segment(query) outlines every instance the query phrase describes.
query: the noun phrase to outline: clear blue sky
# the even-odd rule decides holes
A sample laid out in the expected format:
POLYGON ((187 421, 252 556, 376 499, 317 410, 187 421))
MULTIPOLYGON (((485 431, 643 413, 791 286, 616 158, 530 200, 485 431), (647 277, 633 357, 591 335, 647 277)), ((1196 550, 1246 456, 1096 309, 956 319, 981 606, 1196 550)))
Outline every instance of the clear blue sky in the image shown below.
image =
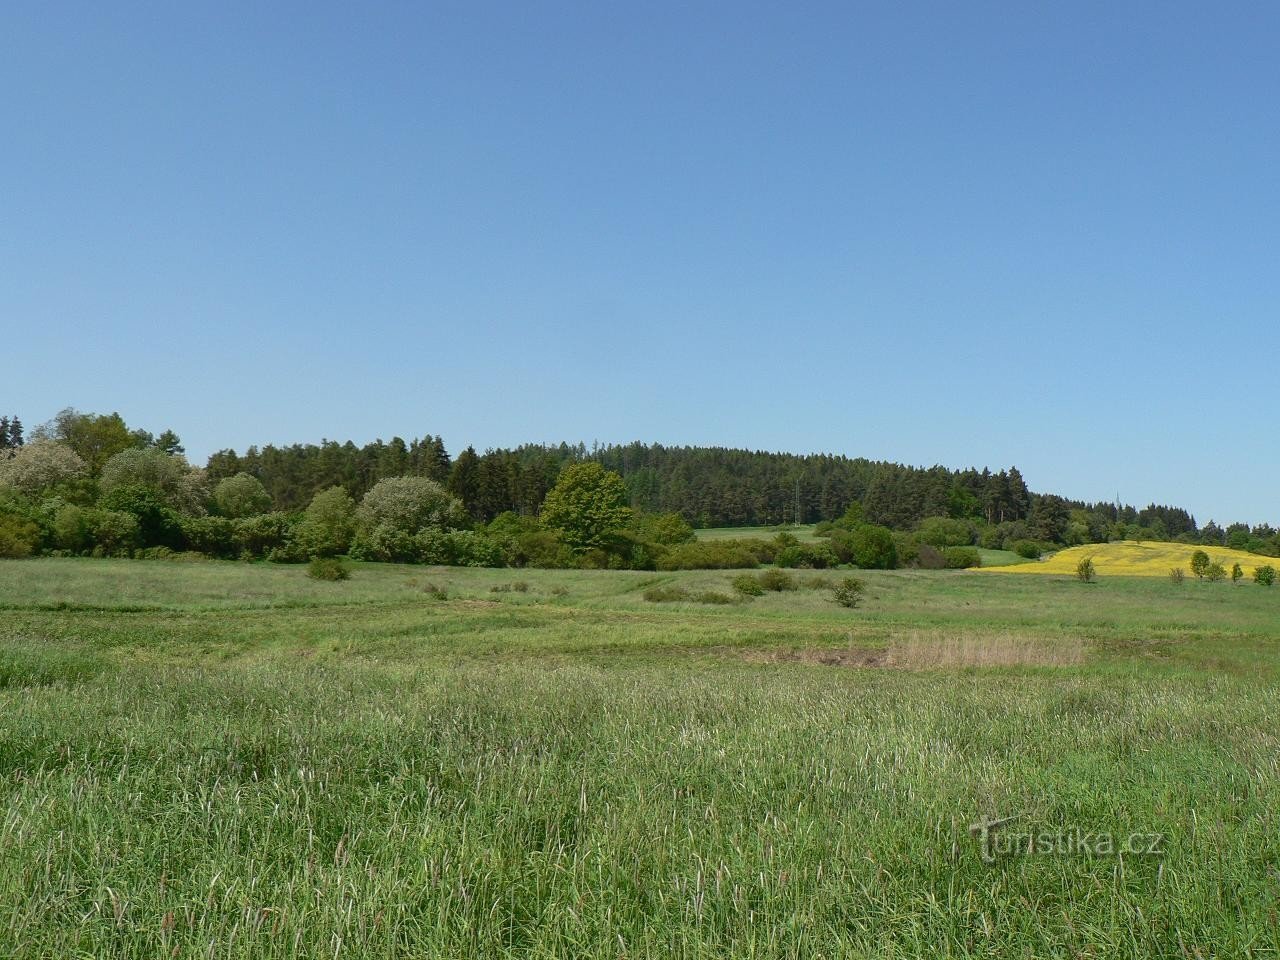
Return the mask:
POLYGON ((223 446, 442 433, 450 450, 542 440, 653 441, 844 453, 924 464, 1020 466, 1032 486, 1083 498, 1186 504, 1201 520, 1280 521, 1275 413, 1280 281, 1280 13, 1274 4, 780 3, 16 4, 0 10, 0 319, 5 341, 0 407, 36 423, 66 404, 181 433, 195 461, 223 446))

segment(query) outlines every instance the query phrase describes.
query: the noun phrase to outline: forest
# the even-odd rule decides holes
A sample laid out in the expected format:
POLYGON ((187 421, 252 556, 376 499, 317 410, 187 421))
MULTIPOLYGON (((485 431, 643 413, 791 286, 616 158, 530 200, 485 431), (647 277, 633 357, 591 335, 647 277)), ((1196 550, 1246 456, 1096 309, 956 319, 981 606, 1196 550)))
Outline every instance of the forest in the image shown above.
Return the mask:
POLYGON ((331 441, 216 451, 203 467, 190 465, 177 432, 134 429, 118 415, 65 410, 29 432, 17 415, 0 418, 0 556, 60 555, 147 556, 183 555, 299 562, 319 556, 349 555, 357 559, 484 566, 598 567, 664 569, 754 566, 763 563, 817 567, 970 566, 979 562, 970 547, 1011 550, 1030 558, 1057 547, 1122 540, 1175 540, 1280 556, 1280 534, 1268 524, 1199 525, 1189 511, 1175 506, 1090 503, 1030 489, 1019 470, 911 466, 859 458, 636 443, 621 445, 527 445, 478 453, 471 445, 451 457, 439 435, 365 443, 331 441), (801 543, 787 534, 697 541, 696 528, 816 525, 817 543, 801 543))

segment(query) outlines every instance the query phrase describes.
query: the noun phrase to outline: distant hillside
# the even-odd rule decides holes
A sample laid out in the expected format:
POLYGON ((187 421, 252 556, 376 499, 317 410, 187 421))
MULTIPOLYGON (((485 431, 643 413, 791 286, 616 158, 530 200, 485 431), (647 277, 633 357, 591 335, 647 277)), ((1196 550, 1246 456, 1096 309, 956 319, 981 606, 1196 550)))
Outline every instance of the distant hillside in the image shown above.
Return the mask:
POLYGON ((1174 568, 1182 569, 1187 577, 1191 577, 1191 557, 1198 549, 1204 549, 1212 561, 1219 563, 1229 572, 1233 564, 1240 563, 1246 577, 1251 578, 1257 567, 1274 562, 1265 557, 1224 547, 1203 548, 1193 545, 1168 542, 1127 542, 1119 542, 1083 545, 1062 550, 1041 561, 1012 566, 990 568, 991 572, 1018 574, 1041 574, 1074 575, 1081 559, 1091 556, 1098 576, 1124 576, 1167 577, 1174 568))

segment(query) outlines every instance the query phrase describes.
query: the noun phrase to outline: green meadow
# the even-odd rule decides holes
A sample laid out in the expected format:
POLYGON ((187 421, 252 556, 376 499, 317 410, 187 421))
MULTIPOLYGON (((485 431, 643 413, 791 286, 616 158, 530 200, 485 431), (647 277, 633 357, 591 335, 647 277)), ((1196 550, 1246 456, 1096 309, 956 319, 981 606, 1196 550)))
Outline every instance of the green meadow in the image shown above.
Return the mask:
POLYGON ((434 568, 355 563, 349 582, 311 582, 304 567, 260 563, 39 559, 0 563, 0 954, 17 958, 569 957, 1277 957, 1280 863, 1280 589, 1145 578, 998 577, 963 571, 866 571, 863 605, 849 610, 831 602, 828 586, 848 572, 796 571, 794 589, 738 599, 726 571, 668 573, 434 568), (734 602, 648 602, 644 593, 665 585, 734 602), (970 825, 1014 817, 980 844, 970 825))

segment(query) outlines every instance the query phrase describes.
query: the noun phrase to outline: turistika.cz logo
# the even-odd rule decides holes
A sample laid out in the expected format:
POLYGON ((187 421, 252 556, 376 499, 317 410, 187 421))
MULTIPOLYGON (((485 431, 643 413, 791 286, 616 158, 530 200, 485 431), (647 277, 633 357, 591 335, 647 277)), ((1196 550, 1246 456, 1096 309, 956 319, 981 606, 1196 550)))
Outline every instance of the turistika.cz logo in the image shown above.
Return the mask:
POLYGON ((985 863, 994 864, 1003 858, 1033 856, 1070 856, 1103 857, 1163 856, 1165 838, 1162 833, 1140 831, 1122 835, 1107 831, 1087 831, 1072 825, 1060 830, 1027 831, 1006 828, 1019 818, 1015 815, 996 819, 984 818, 970 825, 969 833, 978 843, 980 856, 985 863))

